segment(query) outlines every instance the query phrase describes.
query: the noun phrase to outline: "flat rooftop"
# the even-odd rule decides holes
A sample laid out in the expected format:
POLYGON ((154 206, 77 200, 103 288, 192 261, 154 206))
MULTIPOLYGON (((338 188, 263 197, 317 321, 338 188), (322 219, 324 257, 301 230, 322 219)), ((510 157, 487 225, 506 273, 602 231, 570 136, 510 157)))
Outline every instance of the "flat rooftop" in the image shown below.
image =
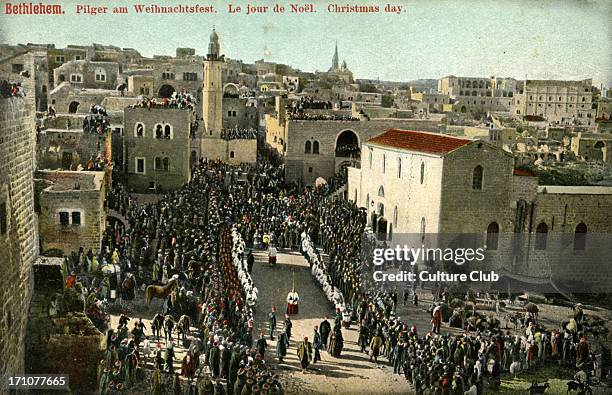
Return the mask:
POLYGON ((547 194, 570 194, 593 195, 612 195, 612 187, 606 186, 538 186, 538 193, 547 194))
POLYGON ((36 171, 36 177, 53 183, 43 190, 47 192, 83 191, 98 191, 100 190, 104 180, 104 172, 100 171, 70 171, 42 170, 36 171))

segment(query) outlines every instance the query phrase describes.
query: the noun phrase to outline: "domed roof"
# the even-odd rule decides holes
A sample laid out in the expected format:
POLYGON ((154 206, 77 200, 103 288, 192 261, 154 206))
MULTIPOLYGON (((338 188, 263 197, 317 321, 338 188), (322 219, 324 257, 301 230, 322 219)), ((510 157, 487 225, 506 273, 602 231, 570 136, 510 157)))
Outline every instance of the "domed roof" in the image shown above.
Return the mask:
POLYGON ((213 26, 213 30, 209 38, 211 42, 212 41, 218 41, 218 37, 219 38, 216 32, 214 27, 213 26))

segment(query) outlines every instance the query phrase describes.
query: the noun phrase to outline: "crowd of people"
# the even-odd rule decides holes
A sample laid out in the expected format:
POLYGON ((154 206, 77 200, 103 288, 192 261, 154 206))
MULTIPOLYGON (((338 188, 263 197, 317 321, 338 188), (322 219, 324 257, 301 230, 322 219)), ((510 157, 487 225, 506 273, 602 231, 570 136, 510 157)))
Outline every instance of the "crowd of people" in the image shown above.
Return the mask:
POLYGON ((110 128, 110 124, 107 113, 104 107, 97 105, 92 105, 90 109, 90 113, 84 118, 82 126, 84 132, 89 133, 96 133, 102 135, 110 128))
POLYGON ((8 98, 13 97, 25 97, 25 92, 19 82, 11 83, 5 79, 0 82, 0 97, 8 98))
MULTIPOLYGON (((129 300, 138 284, 159 285, 177 283, 176 289, 163 298, 160 328, 167 322, 180 322, 185 315, 197 330, 181 363, 181 372, 174 372, 174 343, 171 335, 154 358, 153 381, 155 389, 162 385, 161 375, 173 375, 177 387, 185 384, 179 377, 187 378, 190 388, 212 388, 222 386, 229 393, 247 387, 251 391, 280 391, 278 381, 265 358, 267 345, 265 333, 254 334, 253 308, 257 302, 257 289, 251 276, 252 254, 245 259, 246 246, 260 247, 299 248, 310 264, 314 278, 337 311, 332 326, 326 319, 314 329, 312 338, 298 339, 296 346, 302 369, 319 359, 324 348, 335 358, 341 358, 344 342, 342 328, 358 323, 359 347, 377 364, 383 358, 420 393, 480 394, 486 386, 497 387, 502 372, 516 372, 538 364, 556 362, 575 367, 586 376, 605 376, 610 352, 597 359, 593 354, 577 320, 573 329, 548 330, 533 318, 525 320, 524 330, 512 334, 493 324, 481 331, 461 323, 466 332, 459 335, 441 334, 439 329, 443 316, 439 307, 432 307, 432 332, 418 334, 415 326, 397 317, 397 294, 382 290, 364 290, 361 281, 361 238, 366 226, 366 213, 352 202, 335 198, 335 194, 346 181, 346 173, 340 173, 317 187, 298 191, 295 185, 284 182, 282 164, 260 160, 256 165, 232 166, 215 162, 205 162, 194 168, 191 182, 153 204, 140 205, 119 184, 109 196, 109 205, 127 219, 127 226, 119 221, 108 227, 101 256, 80 252, 66 271, 87 273, 110 267, 101 281, 90 284, 89 306, 97 306, 110 297, 112 288, 129 300)), ((138 362, 145 348, 146 334, 132 331, 131 340, 125 329, 118 328, 120 340, 106 358, 107 382, 130 386, 134 353, 138 362), (124 372, 109 381, 118 360, 124 372)), ((276 325, 276 313, 274 308, 268 316, 269 337, 278 336, 276 355, 280 361, 285 358, 291 339, 291 318, 287 314, 281 331, 276 325)))
MULTIPOLYGON (((70 259, 66 270, 67 284, 84 286, 88 303, 86 309, 94 321, 102 324, 107 302, 117 299, 133 300, 136 289, 151 285, 158 287, 163 304, 158 312, 159 324, 151 328, 158 338, 137 329, 127 332, 128 317, 122 318, 119 327, 110 331, 106 358, 101 364, 99 381, 101 393, 113 393, 134 384, 134 367, 146 363, 146 356, 153 349, 152 393, 158 393, 167 381, 162 376, 174 376, 174 390, 185 384, 180 378, 188 378, 189 393, 207 393, 205 388, 222 386, 227 393, 242 393, 242 388, 263 393, 278 393, 281 389, 277 378, 265 363, 260 347, 254 347, 253 330, 253 308, 257 299, 257 290, 244 263, 244 242, 238 228, 232 228, 233 219, 241 219, 250 203, 246 191, 256 195, 259 188, 274 188, 274 183, 267 178, 266 167, 248 168, 250 179, 249 183, 226 182, 228 166, 210 162, 194 168, 191 182, 179 190, 165 196, 155 204, 139 204, 120 184, 109 194, 108 205, 127 220, 127 225, 118 220, 108 227, 103 243, 103 253, 99 255, 80 252, 70 259), (175 344, 172 335, 173 329, 179 330, 184 320, 197 329, 193 339, 183 345, 189 349, 181 362, 181 372, 174 370, 175 344), (176 288, 167 295, 160 290, 176 282, 176 288), (162 326, 167 335, 160 341, 159 330, 162 326), (151 347, 148 339, 157 339, 157 346, 151 347), (100 274, 89 281, 90 274, 100 274)), ((158 306, 153 299, 152 306, 158 306)))
POLYGON ((130 108, 146 108, 150 110, 152 108, 174 108, 194 110, 196 103, 197 105, 195 98, 189 93, 183 90, 180 93, 175 91, 170 97, 165 97, 161 99, 144 97, 140 97, 135 104, 130 105, 130 108))
POLYGON ((297 113, 301 112, 306 109, 332 109, 333 105, 331 101, 325 101, 317 100, 311 97, 307 96, 306 97, 302 97, 298 100, 294 101, 289 105, 289 109, 291 113, 297 113))
POLYGON ((302 112, 296 113, 289 113, 287 117, 291 120, 321 121, 359 121, 359 118, 353 117, 348 115, 328 114, 322 114, 302 112))
POLYGON ((246 139, 257 139, 258 135, 258 131, 253 128, 244 129, 234 128, 230 128, 226 129, 223 129, 220 134, 220 137, 225 140, 246 139))

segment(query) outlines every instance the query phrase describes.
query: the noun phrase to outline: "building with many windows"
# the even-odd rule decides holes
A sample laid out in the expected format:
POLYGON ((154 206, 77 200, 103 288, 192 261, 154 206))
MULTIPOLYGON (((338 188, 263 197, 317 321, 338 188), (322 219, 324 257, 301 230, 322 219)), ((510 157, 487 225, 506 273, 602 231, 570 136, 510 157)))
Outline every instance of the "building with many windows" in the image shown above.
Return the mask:
POLYGON ((594 126, 597 108, 593 103, 593 90, 591 78, 579 81, 535 80, 526 80, 524 93, 516 97, 512 113, 525 117, 540 117, 552 124, 561 125, 594 126))
POLYGON ((164 191, 177 189, 190 180, 190 156, 191 132, 195 119, 194 112, 186 108, 166 107, 140 108, 128 108, 124 112, 124 126, 123 149, 125 180, 128 190, 139 192, 147 192, 164 191))
POLYGON ((370 225, 375 232, 389 240, 399 233, 406 234, 481 235, 483 245, 487 247, 487 261, 495 268, 538 278, 554 278, 565 281, 570 279, 583 281, 596 287, 602 285, 599 279, 612 280, 612 274, 605 255, 610 246, 598 238, 612 232, 612 187, 586 186, 541 186, 531 173, 514 169, 514 159, 511 154, 498 147, 479 140, 471 140, 421 131, 391 129, 362 143, 361 168, 349 167, 347 192, 348 198, 367 211, 370 225), (590 265, 595 270, 584 270, 579 261, 590 265))
POLYGON ((490 111, 509 112, 511 109, 513 99, 511 99, 523 90, 522 82, 511 78, 489 77, 491 78, 471 77, 458 77, 450 75, 442 78, 438 80, 438 91, 442 94, 450 96, 452 98, 455 105, 453 109, 458 112, 486 112, 490 111))

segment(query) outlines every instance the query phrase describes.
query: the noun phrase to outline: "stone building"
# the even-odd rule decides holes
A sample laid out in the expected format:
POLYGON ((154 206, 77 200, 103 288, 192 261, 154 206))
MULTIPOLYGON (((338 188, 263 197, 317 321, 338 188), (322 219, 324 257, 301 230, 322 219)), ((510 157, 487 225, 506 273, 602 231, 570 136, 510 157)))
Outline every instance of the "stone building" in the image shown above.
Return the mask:
POLYGON ((198 154, 196 150, 192 150, 192 156, 209 160, 219 160, 233 164, 244 163, 255 163, 257 159, 257 139, 234 139, 228 140, 221 137, 223 130, 227 128, 234 128, 243 121, 237 122, 238 114, 245 123, 249 124, 254 120, 248 117, 253 113, 246 106, 246 100, 244 101, 245 107, 241 105, 242 101, 224 100, 224 90, 222 76, 225 65, 225 58, 220 53, 219 37, 213 28, 210 38, 207 56, 203 63, 204 67, 204 79, 202 93, 202 114, 203 121, 202 130, 199 137, 200 145, 198 154), (224 125, 224 119, 230 123, 224 125), (224 118, 224 112, 228 114, 224 118))
MULTIPOLYGON (((0 97, 0 177, 0 304, 1 308, 0 323, 0 376, 24 373, 24 353, 28 306, 32 291, 32 266, 38 256, 38 243, 37 220, 34 210, 33 174, 35 165, 35 110, 34 54, 26 52, 9 60, 0 58, 0 80, 21 84, 21 90, 26 96, 0 97), (13 61, 23 65, 23 70, 28 72, 29 78, 13 71, 12 66, 13 61)), ((0 384, 0 393, 9 393, 5 379, 0 384)))
POLYGON ((86 252, 90 249, 95 253, 100 253, 103 234, 106 226, 106 210, 104 204, 106 187, 105 189, 104 171, 39 171, 35 174, 37 178, 38 200, 38 211, 40 240, 43 253, 54 256, 60 251, 62 255, 68 255, 73 252, 78 252, 81 246, 86 252), (51 254, 55 250, 56 254, 51 254))
POLYGON ((40 46, 36 47, 21 45, 14 46, 5 44, 0 44, 0 58, 10 66, 12 72, 16 74, 26 70, 25 66, 23 62, 24 59, 22 55, 29 52, 33 57, 34 61, 34 73, 33 77, 35 82, 35 97, 36 111, 46 111, 49 86, 48 68, 47 61, 46 46, 40 46))
POLYGON ((276 101, 276 114, 268 114, 265 119, 266 127, 266 143, 283 157, 285 164, 285 175, 288 180, 303 186, 313 184, 318 177, 329 178, 344 167, 358 165, 360 161, 360 148, 362 143, 384 130, 391 128, 415 128, 439 133, 443 128, 442 121, 429 119, 373 118, 362 117, 358 118, 345 115, 338 115, 333 111, 315 113, 301 118, 292 116, 286 113, 284 101, 279 97, 276 101))
POLYGON ((392 129, 363 143, 361 157, 361 169, 349 168, 348 197, 362 207, 367 207, 369 213, 385 219, 393 233, 462 233, 473 227, 485 229, 489 222, 502 214, 498 210, 505 210, 504 203, 510 199, 513 159, 511 155, 485 142, 426 132, 392 129), (472 188, 472 170, 480 165, 480 173, 487 175, 485 183, 480 183, 479 188, 472 188), (464 212, 471 212, 473 217, 461 218, 464 212), (493 173, 497 177, 488 177, 493 173))
POLYGON ((452 97, 454 102, 453 111, 462 112, 487 112, 492 111, 507 112, 511 111, 512 103, 512 98, 522 91, 522 83, 512 78, 505 78, 493 77, 489 78, 473 77, 458 77, 450 75, 442 78, 438 80, 438 91, 443 94, 452 97))
POLYGON ((591 78, 579 81, 535 80, 526 80, 524 93, 516 97, 512 113, 525 117, 533 116, 540 117, 553 124, 564 125, 595 126, 596 109, 593 104, 593 90, 591 78))
POLYGON ((191 110, 167 107, 141 108, 128 108, 124 112, 123 160, 125 175, 125 183, 128 189, 138 192, 152 192, 158 190, 164 191, 177 189, 190 180, 190 159, 191 129, 196 117, 191 110))
POLYGON ((579 157, 587 161, 600 161, 610 163, 612 164, 612 134, 606 133, 579 133, 571 138, 571 149, 577 157, 579 157))
POLYGON ((392 129, 363 143, 361 157, 361 169, 349 167, 347 192, 348 198, 367 210, 370 226, 387 239, 399 234, 433 235, 434 240, 442 235, 473 235, 478 245, 487 247, 487 264, 499 270, 559 282, 573 280, 587 282, 594 292, 603 290, 607 284, 597 278, 597 273, 609 283, 612 273, 604 261, 608 260, 606 246, 598 237, 612 231, 612 187, 598 187, 539 186, 537 178, 528 172, 514 170, 514 157, 500 148, 482 141, 464 139, 425 132, 392 129), (592 270, 584 270, 578 263, 591 265, 592 270), (583 255, 584 243, 590 244, 583 255), (588 231, 590 240, 584 241, 588 231))
POLYGON ((256 105, 256 100, 251 100, 247 98, 231 97, 226 97, 224 96, 222 100, 223 115, 222 122, 225 129, 257 129, 259 121, 258 112, 258 108, 256 105))
POLYGON ((58 85, 64 82, 68 82, 73 86, 82 89, 99 89, 114 90, 118 86, 120 70, 120 65, 115 62, 104 62, 85 60, 72 60, 61 65, 53 70, 54 78, 58 85))

